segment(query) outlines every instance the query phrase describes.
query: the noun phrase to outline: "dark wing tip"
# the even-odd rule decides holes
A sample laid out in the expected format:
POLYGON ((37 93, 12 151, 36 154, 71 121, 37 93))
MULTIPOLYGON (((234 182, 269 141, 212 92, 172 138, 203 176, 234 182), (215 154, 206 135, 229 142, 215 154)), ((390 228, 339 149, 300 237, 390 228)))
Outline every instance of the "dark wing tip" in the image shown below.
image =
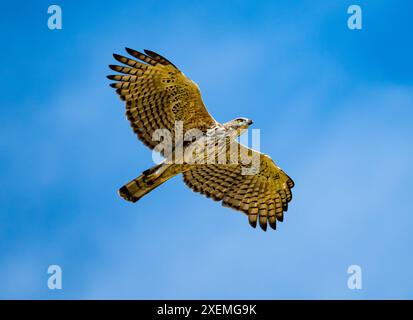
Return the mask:
POLYGON ((143 61, 145 61, 145 55, 138 51, 131 48, 125 47, 125 49, 127 52, 129 54, 134 57, 139 59, 143 61))
POLYGON ((265 231, 267 230, 267 221, 263 222, 262 220, 261 222, 261 218, 259 223, 262 230, 265 231))
POLYGON ((114 71, 119 71, 117 70, 119 66, 115 65, 109 65, 109 68, 114 71))
POLYGON ((147 49, 144 49, 144 52, 148 55, 153 56, 156 55, 154 56, 159 56, 159 55, 152 51, 147 49))
POLYGON ((254 228, 256 228, 257 224, 257 216, 255 215, 248 215, 249 221, 250 226, 254 228))
POLYGON ((125 47, 125 49, 129 54, 134 55, 134 53, 138 52, 137 51, 128 47, 125 47))
POLYGON ((275 230, 276 230, 276 219, 269 219, 268 224, 269 222, 270 227, 275 230))
POLYGON ((145 54, 133 49, 126 47, 125 46, 125 50, 132 56, 144 62, 153 66, 156 66, 158 63, 157 59, 154 58, 150 56, 145 55, 145 54))
POLYGON ((282 215, 278 215, 276 218, 279 222, 283 222, 284 218, 284 212, 282 215))
POLYGON ((121 55, 114 53, 113 56, 116 60, 122 63, 125 63, 125 61, 127 58, 121 55))
POLYGON ((146 49, 144 49, 145 54, 146 54, 151 57, 163 64, 166 65, 170 65, 174 67, 176 69, 178 69, 173 63, 161 55, 153 51, 146 49))

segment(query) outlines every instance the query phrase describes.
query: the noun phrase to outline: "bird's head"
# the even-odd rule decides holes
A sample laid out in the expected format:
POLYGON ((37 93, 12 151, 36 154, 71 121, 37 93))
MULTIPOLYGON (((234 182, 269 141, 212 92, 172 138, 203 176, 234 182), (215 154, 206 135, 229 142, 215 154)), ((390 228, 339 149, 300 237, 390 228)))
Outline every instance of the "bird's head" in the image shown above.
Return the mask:
POLYGON ((253 122, 252 120, 246 118, 240 117, 241 118, 237 118, 226 123, 223 125, 227 128, 225 129, 231 130, 237 133, 237 136, 243 133, 253 122))

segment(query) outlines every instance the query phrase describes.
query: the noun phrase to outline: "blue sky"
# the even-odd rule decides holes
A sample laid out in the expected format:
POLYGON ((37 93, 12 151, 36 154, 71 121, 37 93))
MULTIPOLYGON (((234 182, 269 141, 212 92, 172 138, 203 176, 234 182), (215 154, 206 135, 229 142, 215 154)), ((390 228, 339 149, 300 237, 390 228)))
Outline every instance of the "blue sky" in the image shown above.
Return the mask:
POLYGON ((197 2, 133 1, 103 3, 98 1, 57 1, 63 11, 63 30, 47 29, 47 8, 52 2, 34 1, 18 7, 2 3, 0 58, 2 62, 0 124, 0 298, 66 299, 107 298, 145 299, 189 298, 332 299, 413 298, 413 259, 411 255, 413 213, 412 192, 413 44, 411 40, 413 4, 409 1, 201 1, 197 2), (137 140, 124 116, 124 108, 105 78, 114 51, 122 53, 124 46, 157 51, 172 61, 200 86, 206 105, 215 118, 222 123, 241 115, 252 119, 261 132, 261 150, 269 155, 295 180, 294 197, 284 221, 274 233, 251 229, 245 216, 194 193, 177 176, 134 205, 125 201, 116 194, 117 188, 152 165, 150 152, 137 140), (363 30, 352 31, 347 28, 347 6, 358 3, 363 9, 363 30), (63 289, 52 291, 47 288, 47 267, 53 264, 61 265, 63 272, 63 289), (347 267, 354 264, 362 268, 363 290, 353 291, 347 288, 347 267))

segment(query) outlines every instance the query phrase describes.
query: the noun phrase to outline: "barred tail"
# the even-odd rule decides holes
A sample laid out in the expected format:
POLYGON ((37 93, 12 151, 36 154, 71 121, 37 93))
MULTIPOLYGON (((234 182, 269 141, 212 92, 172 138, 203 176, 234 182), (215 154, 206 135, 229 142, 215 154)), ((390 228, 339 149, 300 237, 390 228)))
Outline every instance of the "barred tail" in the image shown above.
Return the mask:
POLYGON ((175 175, 176 174, 171 175, 166 172, 167 166, 163 166, 161 163, 145 171, 138 177, 129 182, 120 188, 118 192, 121 197, 128 201, 136 202, 145 195, 175 175))

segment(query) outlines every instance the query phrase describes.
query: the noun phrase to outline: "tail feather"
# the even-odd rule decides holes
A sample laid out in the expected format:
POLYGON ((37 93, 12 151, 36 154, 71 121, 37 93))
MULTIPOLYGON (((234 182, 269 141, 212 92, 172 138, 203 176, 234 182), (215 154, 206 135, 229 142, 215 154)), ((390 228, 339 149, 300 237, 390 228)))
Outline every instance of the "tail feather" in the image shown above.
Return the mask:
POLYGON ((128 201, 136 202, 145 195, 175 175, 177 172, 171 173, 166 171, 169 167, 164 167, 161 165, 157 165, 145 171, 138 177, 129 182, 120 188, 118 192, 121 197, 128 201))
POLYGON ((129 182, 123 186, 119 190, 119 195, 127 201, 136 202, 145 195, 154 189, 162 183, 156 183, 156 179, 149 179, 147 174, 142 174, 142 175, 129 182))

